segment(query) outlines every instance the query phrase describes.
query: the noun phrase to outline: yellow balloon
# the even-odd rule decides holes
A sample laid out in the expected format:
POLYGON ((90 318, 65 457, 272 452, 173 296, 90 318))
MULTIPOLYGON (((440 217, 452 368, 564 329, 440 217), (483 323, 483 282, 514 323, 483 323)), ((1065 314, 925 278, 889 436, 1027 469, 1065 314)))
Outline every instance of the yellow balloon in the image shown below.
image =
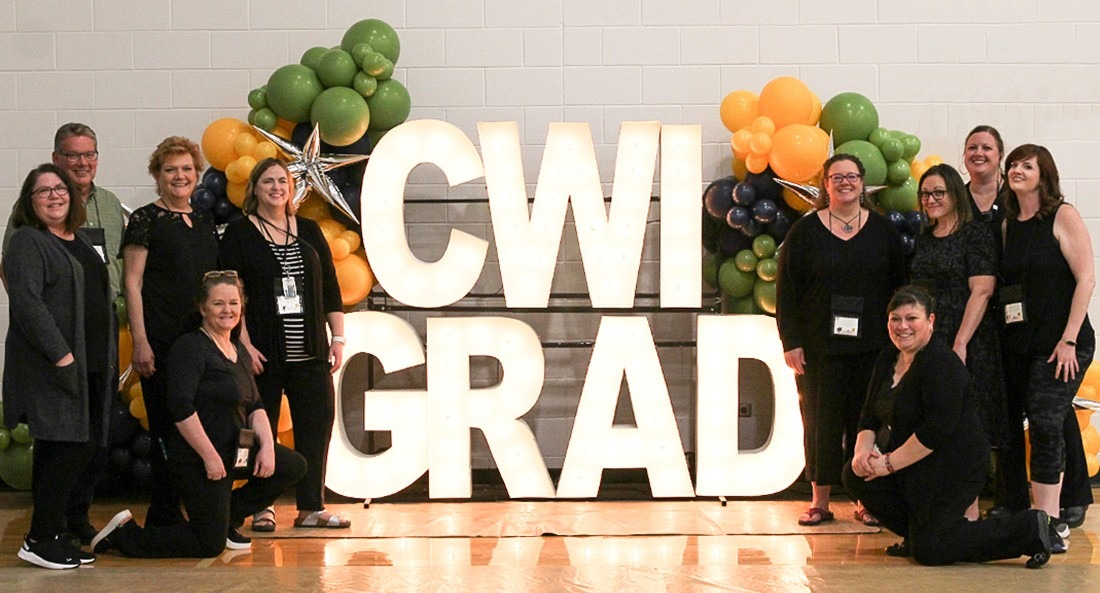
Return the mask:
POLYGON ((731 145, 734 151, 738 153, 749 153, 751 150, 751 145, 753 134, 749 129, 743 129, 734 133, 731 140, 731 145))
POLYGON ((244 177, 243 182, 247 182, 252 171, 257 163, 256 159, 250 155, 246 155, 241 157, 236 161, 237 165, 237 170, 239 174, 243 174, 244 177))
POLYGON ((347 258, 351 253, 350 245, 343 237, 344 233, 341 233, 329 241, 329 247, 332 255, 333 261, 340 261, 347 258))
POLYGON ((129 404, 129 410, 132 416, 140 420, 147 417, 147 413, 143 397, 134 397, 129 404))
POLYGON ((251 128, 245 122, 232 118, 221 118, 209 124, 202 135, 201 146, 204 155, 212 167, 224 171, 230 162, 236 160, 239 156, 235 150, 235 143, 239 134, 246 132, 251 128))
POLYGON ((751 125, 751 131, 755 134, 763 133, 770 136, 776 132, 776 125, 772 119, 766 116, 759 116, 754 119, 751 125))
POLYGON ((1079 430, 1083 432, 1089 428, 1091 423, 1091 417, 1093 414, 1093 410, 1085 408, 1079 408, 1074 405, 1074 410, 1079 427, 1079 430))
POLYGON ((726 95, 723 99, 720 106, 720 116, 724 126, 731 132, 735 132, 750 125, 753 120, 757 116, 758 106, 758 99, 755 93, 745 90, 737 90, 726 95))
POLYGON ((803 124, 791 124, 780 129, 772 138, 770 161, 773 170, 779 178, 798 183, 804 183, 819 173, 823 164, 829 155, 829 138, 820 128, 803 124))
POLYGON ((819 97, 815 93, 811 92, 811 96, 813 100, 813 105, 810 118, 806 123, 809 125, 815 125, 819 122, 822 109, 822 104, 819 97))
POLYGON ((1095 426, 1089 426, 1081 432, 1082 441, 1084 450, 1087 456, 1097 456, 1100 452, 1100 433, 1095 426))
POLYGON ((810 125, 814 109, 814 103, 813 94, 802 81, 793 77, 786 76, 775 78, 764 86, 759 97, 759 115, 770 117, 774 123, 777 130, 794 123, 810 125))
POLYGON ((768 166, 769 161, 767 156, 750 153, 746 156, 745 161, 748 171, 755 173, 762 173, 768 166))
POLYGON ((329 218, 327 219, 319 220, 317 222, 327 242, 330 242, 334 239, 342 234, 346 229, 344 225, 333 219, 329 218))
POLYGON ((297 123, 278 117, 276 126, 272 133, 284 139, 292 139, 293 131, 297 123))
POLYGON ((119 327, 118 349, 119 365, 120 372, 123 372, 131 365, 133 345, 132 336, 128 327, 119 327))
POLYGON ((279 420, 277 430, 279 434, 292 430, 293 424, 288 400, 284 393, 281 399, 279 420))
POLYGON ((357 252, 342 260, 334 263, 341 291, 343 305, 350 306, 360 302, 368 295, 374 283, 374 276, 365 258, 357 252))
POLYGON ((345 231, 341 234, 341 238, 345 240, 349 245, 350 251, 354 252, 361 246, 361 236, 356 232, 350 229, 345 231))
POLYGON ((293 450, 294 446, 293 430, 278 433, 278 442, 284 446, 293 450))
POLYGON ((299 204, 296 215, 316 221, 324 220, 331 217, 327 202, 314 194, 309 194, 307 198, 299 204))
POLYGON ((229 201, 239 208, 243 207, 247 187, 247 183, 240 183, 230 181, 232 182, 227 183, 226 194, 229 201))
POLYGON ((1093 388, 1091 392, 1086 392, 1086 394, 1078 393, 1077 395, 1093 401, 1100 401, 1097 397, 1100 392, 1100 363, 1094 360, 1089 365, 1082 383, 1083 386, 1090 386, 1093 388))
POLYGON ((933 166, 944 163, 943 159, 937 155, 931 155, 924 160, 928 168, 930 168, 933 166))
POLYGON ((771 149, 773 144, 773 138, 769 133, 759 132, 753 134, 750 144, 750 149, 752 153, 759 155, 767 155, 771 149))
POLYGON ((273 143, 269 141, 264 141, 258 143, 252 151, 252 155, 258 162, 268 158, 275 158, 278 153, 278 147, 273 143))
POLYGON ((744 180, 748 172, 747 166, 743 158, 738 157, 733 159, 731 163, 731 170, 735 177, 740 180, 744 180))
POLYGON ((1090 478, 1096 476, 1100 471, 1100 459, 1096 456, 1086 457, 1087 465, 1087 472, 1090 478))
POLYGON ((783 188, 782 193, 784 201, 787 205, 798 212, 803 213, 811 209, 813 205, 805 200, 792 190, 788 188, 783 188))
POLYGON ((243 183, 247 182, 248 177, 247 173, 241 172, 240 161, 239 159, 233 161, 228 164, 225 170, 226 178, 229 183, 243 183))
POLYGON ((250 133, 242 132, 237 137, 234 144, 235 152, 241 157, 248 155, 252 155, 253 151, 258 143, 257 138, 250 133))

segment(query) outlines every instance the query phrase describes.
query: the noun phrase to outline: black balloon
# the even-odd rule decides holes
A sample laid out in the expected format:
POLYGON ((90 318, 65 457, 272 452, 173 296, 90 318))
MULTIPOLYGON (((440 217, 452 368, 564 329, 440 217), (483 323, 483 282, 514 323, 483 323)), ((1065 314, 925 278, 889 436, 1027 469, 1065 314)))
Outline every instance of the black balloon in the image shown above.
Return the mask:
POLYGON ((225 195, 228 182, 224 172, 218 170, 210 166, 203 175, 202 186, 211 192, 215 197, 225 195))
POLYGON ((228 221, 228 219, 232 213, 240 210, 226 198, 222 197, 217 199, 212 209, 216 222, 220 224, 228 221))
POLYGON ((196 188, 190 199, 191 206, 195 209, 206 211, 211 210, 216 202, 218 198, 209 190, 201 186, 196 188))
POLYGON ((890 221, 898 232, 906 232, 908 228, 908 224, 904 215, 896 210, 888 210, 886 214, 887 219, 890 221))
POLYGON ((131 438, 140 427, 139 421, 130 413, 127 405, 117 398, 112 403, 108 435, 108 444, 112 446, 119 446, 124 445, 129 442, 131 438))
POLYGON ((755 220, 749 219, 740 229, 741 233, 748 238, 754 238, 763 232, 763 228, 761 224, 755 220))
POLYGON ((751 183, 745 182, 735 184, 733 191, 733 200, 734 204, 745 207, 752 206, 757 199, 757 193, 755 188, 751 183))
POLYGON ((733 177, 729 176, 712 182, 706 189, 703 194, 703 201, 706 212, 712 217, 717 220, 725 220, 730 208, 733 206, 732 193, 735 182, 733 177))
POLYGON ((746 175, 745 181, 751 184, 756 191, 756 199, 770 199, 777 202, 780 201, 782 188, 775 180, 774 172, 769 167, 761 173, 757 174, 750 173, 746 175))
POLYGON ((766 226, 766 232, 776 239, 777 243, 782 242, 789 230, 791 225, 791 219, 787 212, 780 210, 776 215, 775 220, 766 226))
POLYGON ((152 471, 151 466, 151 461, 147 458, 137 458, 139 459, 134 459, 131 465, 131 472, 138 482, 142 484, 146 483, 151 476, 152 471))
POLYGON ((718 251, 718 239, 722 224, 717 221, 708 215, 704 210, 702 213, 702 244, 707 251, 714 252, 718 251))
POLYGON ((914 252, 915 248, 915 239, 913 235, 906 233, 902 233, 901 236, 902 241, 904 250, 906 255, 910 255, 914 252))
POLYGON ((726 219, 727 225, 732 228, 739 229, 743 227, 751 218, 750 211, 748 208, 741 206, 733 206, 727 214, 726 219))
POLYGON ((724 225, 720 232, 718 242, 719 252, 726 257, 731 257, 743 250, 751 247, 751 239, 747 237, 741 232, 724 225))
POLYGON ((151 437, 148 432, 143 431, 136 436, 131 444, 130 449, 134 456, 139 457, 148 457, 152 450, 153 442, 151 437))
POLYGON ((926 221, 924 214, 918 210, 905 214, 905 218, 908 226, 908 232, 914 235, 919 234, 925 225, 926 221))
POLYGON ((779 210, 774 201, 765 198, 757 200, 753 205, 752 210, 752 217, 758 222, 762 224, 769 224, 775 221, 779 210))
POLYGON ((130 450, 123 447, 115 447, 110 450, 109 455, 111 463, 119 472, 125 474, 130 472, 132 457, 130 450))

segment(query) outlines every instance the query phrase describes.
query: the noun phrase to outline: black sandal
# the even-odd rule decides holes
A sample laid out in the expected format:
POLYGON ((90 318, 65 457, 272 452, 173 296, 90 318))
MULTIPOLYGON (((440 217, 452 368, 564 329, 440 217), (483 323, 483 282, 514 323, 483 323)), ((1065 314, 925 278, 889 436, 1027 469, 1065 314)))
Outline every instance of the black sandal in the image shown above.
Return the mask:
POLYGON ((893 544, 885 548, 885 552, 888 556, 897 557, 903 557, 907 558, 912 556, 912 553, 910 545, 907 539, 900 542, 893 544))

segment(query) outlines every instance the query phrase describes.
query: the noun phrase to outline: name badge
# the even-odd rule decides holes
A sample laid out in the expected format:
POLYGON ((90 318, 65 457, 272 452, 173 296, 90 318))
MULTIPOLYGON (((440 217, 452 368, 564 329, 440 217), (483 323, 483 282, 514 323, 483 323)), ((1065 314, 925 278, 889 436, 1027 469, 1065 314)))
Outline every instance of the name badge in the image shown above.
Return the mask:
POLYGON ((276 280, 276 294, 277 314, 281 316, 290 315, 301 315, 304 311, 300 288, 298 284, 298 278, 287 276, 276 280))
POLYGON ((1024 290, 1021 284, 1001 287, 999 298, 1003 313, 1004 323, 1007 325, 1026 322, 1027 318, 1024 290))
POLYGON ((833 328, 832 332, 834 336, 847 337, 859 337, 860 333, 859 329, 860 321, 858 317, 851 317, 839 315, 833 315, 833 328))
POLYGON ((248 466, 249 456, 250 450, 246 448, 238 447, 234 467, 237 469, 246 469, 248 466))
POLYGON ((83 227, 80 232, 90 243, 100 258, 105 263, 109 263, 107 255, 105 232, 104 229, 95 227, 83 227))

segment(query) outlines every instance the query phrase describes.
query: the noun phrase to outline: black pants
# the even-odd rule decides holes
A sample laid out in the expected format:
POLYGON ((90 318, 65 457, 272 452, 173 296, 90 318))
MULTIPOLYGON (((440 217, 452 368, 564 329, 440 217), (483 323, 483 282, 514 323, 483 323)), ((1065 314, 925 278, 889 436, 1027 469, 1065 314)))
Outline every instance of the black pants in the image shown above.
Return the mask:
POLYGON ((167 407, 167 363, 170 344, 162 344, 151 341, 156 371, 152 376, 140 378, 149 427, 149 432, 153 442, 153 450, 150 456, 151 474, 148 484, 150 504, 147 514, 147 525, 159 525, 166 526, 180 524, 184 519, 180 509, 180 495, 174 483, 167 464, 164 443, 177 430, 167 407))
POLYGON ((945 492, 941 486, 939 496, 929 494, 925 487, 906 482, 907 474, 918 463, 895 474, 866 481, 853 473, 850 464, 844 468, 844 484, 853 498, 858 498, 870 512, 890 530, 909 541, 915 561, 925 565, 942 565, 957 562, 981 562, 1015 558, 1037 552, 1038 525, 1025 511, 1006 516, 970 522, 964 516, 965 510, 978 494, 984 482, 984 476, 979 476, 969 484, 951 484, 952 490, 945 492))
POLYGON ((250 478, 244 486, 234 491, 232 475, 217 481, 207 479, 204 466, 200 463, 167 462, 170 472, 187 511, 188 520, 173 526, 149 526, 117 531, 111 542, 126 556, 153 558, 174 557, 214 557, 224 551, 228 529, 242 525, 244 518, 268 506, 286 489, 301 479, 305 472, 306 461, 296 452, 277 444, 275 448, 275 472, 268 478, 250 478))
POLYGON ((66 529, 66 510, 69 502, 94 454, 96 447, 87 442, 66 442, 35 439, 32 466, 32 487, 33 509, 29 534, 33 540, 48 539, 63 534, 66 529))
POLYGON ((800 406, 805 426, 806 479, 820 486, 840 485, 842 467, 850 457, 855 441, 860 413, 866 397, 868 384, 878 355, 878 351, 845 355, 826 355, 822 353, 807 353, 806 373, 798 378, 800 406))
MULTIPOLYGON (((66 509, 67 526, 71 530, 90 523, 88 515, 96 487, 108 464, 109 455, 107 447, 94 447, 90 458, 80 475, 69 498, 66 509)), ((98 373, 88 373, 89 399, 89 415, 91 430, 90 443, 105 442, 106 438, 102 433, 100 421, 104 412, 104 406, 110 406, 111 399, 117 391, 118 379, 116 374, 112 381, 113 390, 109 393, 97 392, 96 387, 104 384, 105 378, 98 373)))
POLYGON ((328 363, 321 360, 285 363, 277 361, 273 355, 266 364, 264 372, 256 377, 257 386, 272 427, 272 433, 277 435, 280 416, 282 395, 286 394, 293 422, 294 447, 306 460, 308 465, 305 476, 296 487, 296 497, 297 509, 301 511, 318 511, 324 509, 324 484, 329 442, 332 434, 334 419, 334 390, 328 363))

